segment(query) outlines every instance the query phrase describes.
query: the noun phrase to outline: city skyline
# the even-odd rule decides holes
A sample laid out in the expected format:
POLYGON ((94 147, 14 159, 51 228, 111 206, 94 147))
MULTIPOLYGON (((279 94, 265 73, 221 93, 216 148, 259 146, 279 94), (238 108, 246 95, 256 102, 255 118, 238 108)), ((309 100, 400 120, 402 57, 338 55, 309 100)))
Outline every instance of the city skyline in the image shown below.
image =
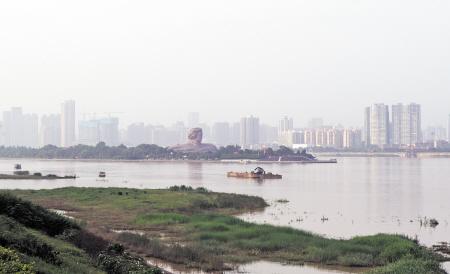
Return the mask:
MULTIPOLYGON (((270 124, 253 115, 243 116, 237 121, 229 122, 225 121, 203 122, 200 112, 190 112, 186 114, 184 121, 178 121, 169 125, 151 124, 137 121, 131 124, 119 127, 120 119, 111 113, 100 115, 83 113, 83 119, 76 118, 78 104, 73 100, 66 100, 61 104, 60 113, 47 114, 40 117, 36 114, 24 112, 21 107, 13 107, 9 110, 3 112, 3 118, 0 124, 0 145, 11 146, 18 146, 41 147, 48 144, 65 147, 72 146, 77 144, 94 145, 100 142, 104 142, 108 145, 115 146, 122 144, 134 146, 144 143, 151 143, 163 146, 169 146, 183 143, 190 128, 199 127, 203 129, 203 136, 205 140, 218 146, 235 145, 250 149, 283 145, 294 148, 321 147, 344 149, 369 148, 373 146, 381 148, 409 147, 436 141, 448 141, 448 128, 437 126, 422 127, 422 110, 421 105, 417 103, 388 105, 377 103, 365 108, 363 117, 364 125, 356 127, 347 127, 341 124, 333 125, 328 123, 319 117, 311 118, 306 125, 298 126, 292 116, 282 115, 276 124, 270 124)), ((450 127, 450 114, 448 123, 450 127)))
POLYGON ((263 119, 264 115, 261 116, 254 113, 249 113, 245 112, 236 114, 237 119, 220 119, 214 120, 208 119, 209 115, 206 113, 190 110, 185 113, 179 113, 177 110, 177 119, 166 122, 163 115, 158 115, 154 117, 147 118, 143 114, 138 120, 129 120, 122 118, 128 114, 122 112, 112 111, 104 111, 87 110, 85 106, 72 99, 64 99, 53 107, 54 111, 35 112, 21 105, 0 106, 0 113, 16 108, 22 109, 24 113, 36 115, 40 117, 61 113, 61 109, 63 104, 68 102, 72 102, 76 103, 75 121, 88 120, 93 120, 112 117, 121 119, 119 129, 125 129, 129 126, 138 123, 157 125, 170 126, 182 122, 188 127, 192 127, 192 119, 196 120, 196 123, 211 125, 216 122, 224 122, 231 123, 239 121, 243 116, 254 116, 259 118, 263 123, 279 127, 280 119, 288 117, 293 119, 292 126, 296 128, 310 128, 317 127, 314 125, 339 126, 353 128, 359 128, 363 129, 365 121, 363 116, 359 115, 355 115, 358 109, 364 109, 369 105, 383 104, 387 106, 406 105, 415 104, 419 105, 422 113, 421 122, 422 129, 430 127, 440 127, 449 128, 450 107, 448 113, 443 113, 442 117, 442 122, 437 121, 433 121, 427 124, 423 122, 423 116, 428 116, 422 104, 416 101, 410 101, 397 102, 392 104, 384 102, 372 102, 362 106, 360 108, 352 107, 351 110, 352 116, 358 117, 359 123, 353 124, 347 124, 342 121, 330 120, 321 115, 311 116, 305 116, 301 114, 290 115, 284 112, 279 113, 273 119, 263 119), (200 115, 202 117, 192 117, 192 115, 200 115), (296 119, 299 115, 303 119, 296 119))
POLYGON ((78 102, 78 113, 124 112, 120 117, 123 125, 136 121, 167 124, 184 119, 185 113, 196 111, 203 113, 203 121, 237 121, 242 116, 253 115, 274 125, 281 115, 292 116, 299 125, 306 124, 310 117, 320 117, 332 124, 342 123, 348 127, 363 124, 359 115, 355 115, 351 109, 360 109, 375 102, 383 102, 389 105, 414 102, 422 104, 424 126, 446 125, 450 98, 450 35, 449 1, 439 1, 432 5, 423 1, 331 1, 284 1, 282 6, 270 0, 237 2, 222 3, 202 0, 193 2, 137 1, 130 3, 100 0, 93 3, 74 5, 64 2, 24 0, 20 2, 4 0, 0 5, 0 24, 11 27, 3 34, 0 49, 0 90, 6 94, 2 99, 0 112, 19 104, 29 113, 57 113, 59 103, 69 98, 78 102), (43 99, 36 104, 36 97, 43 99))

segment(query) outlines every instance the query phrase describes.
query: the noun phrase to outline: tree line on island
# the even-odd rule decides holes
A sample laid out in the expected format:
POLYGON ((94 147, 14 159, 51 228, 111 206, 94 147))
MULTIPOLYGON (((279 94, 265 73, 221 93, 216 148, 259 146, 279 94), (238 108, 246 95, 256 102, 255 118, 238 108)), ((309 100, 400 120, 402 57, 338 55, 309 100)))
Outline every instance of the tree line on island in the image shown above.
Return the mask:
POLYGON ((259 150, 243 149, 239 146, 235 146, 231 145, 219 148, 217 152, 213 153, 187 153, 177 152, 167 147, 163 147, 152 144, 142 144, 135 147, 128 147, 124 145, 114 146, 107 146, 103 141, 94 146, 84 145, 78 145, 66 148, 49 145, 40 148, 18 147, 10 147, 0 146, 0 157, 5 158, 29 158, 52 159, 106 159, 129 160, 209 160, 236 159, 253 159, 258 160, 289 156, 294 157, 302 157, 306 160, 315 158, 311 154, 307 154, 305 150, 299 151, 295 151, 287 147, 281 146, 276 150, 269 148, 259 150))

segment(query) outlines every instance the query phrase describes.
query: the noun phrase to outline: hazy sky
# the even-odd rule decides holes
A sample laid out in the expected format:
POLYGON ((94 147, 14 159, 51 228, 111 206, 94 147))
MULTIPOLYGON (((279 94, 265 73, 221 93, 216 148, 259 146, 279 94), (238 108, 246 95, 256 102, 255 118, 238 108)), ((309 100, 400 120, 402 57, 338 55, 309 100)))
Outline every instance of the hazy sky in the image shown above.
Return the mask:
POLYGON ((60 101, 72 98, 77 101, 79 112, 123 112, 119 116, 125 124, 134 121, 169 123, 185 119, 187 111, 198 111, 205 121, 235 120, 244 115, 255 114, 268 123, 275 123, 283 114, 294 116, 296 126, 303 126, 309 118, 319 116, 330 122, 351 126, 363 124, 363 107, 375 102, 395 103, 400 102, 415 102, 423 104, 423 124, 445 124, 450 110, 450 1, 446 0, 351 0, 268 1, 264 0, 188 0, 134 1, 100 0, 56 1, 14 0, 0 3, 0 111, 14 105, 23 106, 26 112, 48 113, 58 111, 60 101))

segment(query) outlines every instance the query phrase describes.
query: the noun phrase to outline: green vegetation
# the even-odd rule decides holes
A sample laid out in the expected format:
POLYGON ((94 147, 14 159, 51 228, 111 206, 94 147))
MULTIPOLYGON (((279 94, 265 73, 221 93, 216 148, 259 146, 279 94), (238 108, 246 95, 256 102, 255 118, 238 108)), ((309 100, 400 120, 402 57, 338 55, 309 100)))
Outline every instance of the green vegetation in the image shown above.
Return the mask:
POLYGON ((405 273, 412 274, 445 274, 446 272, 440 268, 439 263, 433 260, 415 259, 409 258, 411 259, 402 259, 398 261, 384 267, 379 268, 369 272, 369 274, 401 274, 405 273))
POLYGON ((131 273, 161 273, 159 269, 150 267, 144 264, 141 259, 130 255, 123 250, 112 252, 108 247, 110 243, 87 231, 71 220, 33 204, 6 193, 0 193, 0 273, 68 273, 131 273))
POLYGON ((182 153, 176 152, 166 147, 162 147, 152 144, 144 144, 134 147, 126 147, 125 145, 113 146, 108 146, 104 143, 100 141, 96 146, 78 145, 66 148, 49 145, 39 148, 17 147, 8 147, 0 146, 0 157, 5 158, 28 158, 51 159, 107 159, 130 160, 142 160, 146 159, 159 160, 208 160, 231 159, 260 159, 264 157, 295 156, 302 156, 306 159, 314 157, 304 152, 295 152, 289 148, 282 146, 276 151, 270 148, 262 150, 256 150, 242 149, 238 146, 232 146, 220 147, 216 153, 182 153))
POLYGON ((15 251, 8 249, 4 248, 0 246, 0 273, 3 274, 13 273, 24 274, 30 274, 34 273, 33 266, 30 264, 25 263, 21 261, 18 255, 15 251))
POLYGON ((143 256, 158 258, 174 263, 210 270, 224 270, 231 263, 241 263, 264 259, 273 261, 300 264, 307 262, 333 266, 368 267, 381 267, 372 273, 403 273, 396 270, 410 269, 419 271, 409 273, 440 273, 438 261, 443 259, 412 240, 402 236, 381 234, 372 236, 356 237, 349 240, 328 239, 314 234, 290 228, 249 223, 232 216, 236 214, 263 209, 267 205, 262 198, 250 196, 210 192, 203 188, 195 189, 184 186, 177 186, 164 190, 143 190, 120 188, 66 188, 50 190, 29 191, 17 190, 13 193, 49 208, 54 208, 71 211, 73 216, 85 222, 88 229, 122 244, 130 250, 143 256), (427 267, 436 272, 420 272, 427 267), (126 233, 115 233, 118 229, 126 233))

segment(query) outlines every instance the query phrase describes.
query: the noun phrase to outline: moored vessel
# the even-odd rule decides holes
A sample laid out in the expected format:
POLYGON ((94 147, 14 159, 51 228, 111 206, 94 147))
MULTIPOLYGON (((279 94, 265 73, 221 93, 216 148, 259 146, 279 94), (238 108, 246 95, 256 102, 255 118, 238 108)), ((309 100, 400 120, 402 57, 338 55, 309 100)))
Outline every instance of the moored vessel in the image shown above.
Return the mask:
POLYGON ((241 178, 252 179, 282 179, 282 175, 276 174, 270 173, 272 172, 267 172, 263 169, 261 167, 257 167, 256 169, 250 172, 229 172, 227 173, 227 177, 241 178))

